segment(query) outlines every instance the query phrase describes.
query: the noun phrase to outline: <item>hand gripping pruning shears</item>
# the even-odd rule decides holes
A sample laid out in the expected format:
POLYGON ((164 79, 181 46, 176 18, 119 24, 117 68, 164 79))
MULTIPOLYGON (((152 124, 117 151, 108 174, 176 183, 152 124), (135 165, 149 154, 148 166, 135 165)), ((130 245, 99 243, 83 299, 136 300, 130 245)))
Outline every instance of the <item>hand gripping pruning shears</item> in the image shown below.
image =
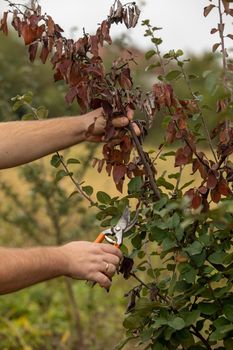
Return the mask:
POLYGON ((134 218, 130 221, 130 211, 128 206, 127 205, 122 215, 116 225, 107 229, 100 233, 94 242, 97 243, 102 243, 106 238, 106 241, 118 248, 122 245, 124 233, 128 231, 136 224, 138 217, 139 211, 139 207, 136 211, 134 218))

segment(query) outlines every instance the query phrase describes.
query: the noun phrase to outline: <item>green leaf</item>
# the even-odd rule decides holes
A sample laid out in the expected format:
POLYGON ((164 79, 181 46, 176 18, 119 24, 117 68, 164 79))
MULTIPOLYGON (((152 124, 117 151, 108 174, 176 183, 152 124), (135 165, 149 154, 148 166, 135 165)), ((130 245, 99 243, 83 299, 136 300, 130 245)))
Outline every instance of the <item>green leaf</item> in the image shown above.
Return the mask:
POLYGON ((156 45, 159 45, 164 41, 160 38, 152 38, 151 41, 153 43, 156 45))
POLYGON ((36 113, 37 111, 37 115, 39 119, 46 119, 48 116, 48 111, 44 106, 40 106, 39 108, 38 106, 36 113))
POLYGON ((194 241, 193 243, 183 250, 185 251, 191 256, 199 254, 202 252, 203 248, 202 244, 198 241, 194 241))
POLYGON ((69 158, 67 161, 67 164, 80 164, 80 161, 77 159, 73 158, 69 158))
POLYGON ((33 114, 31 113, 26 113, 26 115, 25 113, 21 119, 22 120, 34 120, 35 118, 33 114))
POLYGON ((160 242, 166 237, 167 233, 167 231, 159 228, 156 226, 152 226, 150 229, 150 233, 149 237, 151 241, 155 241, 160 242))
POLYGON ((225 325, 221 327, 219 327, 211 334, 209 339, 211 340, 209 341, 216 341, 224 339, 227 335, 227 333, 231 332, 233 329, 233 324, 228 324, 230 325, 225 325))
POLYGON ((62 157, 63 158, 62 156, 58 156, 56 153, 55 155, 53 155, 50 161, 50 164, 54 167, 56 168, 60 166, 59 165, 61 164, 62 157))
POLYGON ((167 350, 168 348, 164 345, 160 344, 162 343, 157 342, 153 344, 151 348, 151 350, 167 350))
POLYGON ((187 263, 183 263, 178 265, 178 269, 180 272, 180 279, 186 281, 188 283, 194 283, 197 275, 197 271, 190 265, 187 263))
POLYGON ((163 119, 162 124, 162 126, 165 130, 168 126, 168 124, 169 124, 171 120, 171 116, 169 114, 167 117, 166 115, 163 119))
POLYGON ((221 251, 217 251, 215 252, 208 257, 208 261, 210 261, 212 263, 219 264, 223 265, 224 264, 224 260, 227 255, 225 252, 221 251))
POLYGON ((106 193, 102 191, 98 191, 97 194, 97 200, 101 203, 106 204, 110 204, 111 200, 111 197, 106 193))
POLYGON ((175 53, 176 57, 179 57, 183 55, 185 53, 180 49, 178 49, 175 53))
POLYGON ((83 186, 82 189, 88 196, 91 196, 93 193, 93 187, 91 186, 83 186))
POLYGON ((180 173, 179 172, 177 173, 169 174, 168 177, 170 179, 176 179, 176 180, 180 177, 180 173))
POLYGON ((188 77, 190 80, 199 78, 199 76, 194 74, 189 74, 188 77))
POLYGON ((23 101, 27 102, 29 104, 33 103, 32 102, 33 93, 30 91, 29 91, 26 93, 21 97, 23 101))
POLYGON ((225 302, 223 306, 224 313, 226 317, 229 321, 233 322, 233 305, 228 303, 225 304, 225 302))
POLYGON ((182 190, 187 187, 195 181, 196 180, 192 180, 188 182, 181 186, 180 190, 182 190))
POLYGON ((133 178, 129 181, 128 186, 128 193, 131 194, 136 193, 134 192, 139 192, 141 190, 142 182, 142 178, 139 176, 137 176, 133 178))
POLYGON ((126 318, 123 322, 123 327, 127 329, 132 330, 136 328, 137 328, 142 325, 143 320, 140 316, 134 315, 130 315, 130 316, 126 318))
POLYGON ((148 19, 144 20, 143 20, 141 24, 142 26, 146 26, 144 25, 149 26, 150 24, 150 20, 148 19))
POLYGON ((174 317, 172 320, 168 321, 167 325, 168 323, 168 327, 169 326, 174 329, 176 330, 180 330, 184 328, 185 327, 185 323, 183 319, 180 317, 174 317))
POLYGON ((162 243, 163 252, 164 251, 166 251, 171 249, 177 247, 177 245, 176 241, 172 239, 167 237, 167 238, 164 239, 162 243))
POLYGON ((174 71, 170 71, 166 76, 166 80, 171 81, 172 81, 178 78, 182 73, 183 72, 176 70, 172 70, 174 71))
POLYGON ((159 187, 162 186, 169 190, 173 190, 174 189, 174 185, 166 181, 163 177, 159 177, 157 180, 157 184, 159 187))
POLYGON ((55 179, 57 183, 59 181, 66 176, 70 175, 64 170, 59 170, 56 175, 56 179, 55 179))
POLYGON ((21 101, 16 101, 13 106, 12 109, 14 112, 18 110, 23 104, 23 101, 19 100, 21 101))
POLYGON ((227 338, 229 339, 224 339, 224 348, 227 350, 232 350, 233 348, 233 339, 231 338, 227 338))
POLYGON ((153 69, 161 66, 161 63, 159 62, 155 62, 157 63, 153 63, 147 66, 145 69, 146 72, 152 70, 153 69))
POLYGON ((213 315, 218 309, 218 305, 215 304, 217 303, 205 303, 203 302, 198 304, 198 310, 202 311, 200 312, 206 315, 213 315))
POLYGON ((195 324, 197 320, 200 316, 200 310, 194 310, 190 311, 184 311, 180 312, 180 316, 181 316, 185 323, 185 326, 188 327, 192 325, 196 325, 195 324))
POLYGON ((156 51, 154 50, 150 50, 145 53, 145 58, 148 60, 149 59, 156 54, 156 51))

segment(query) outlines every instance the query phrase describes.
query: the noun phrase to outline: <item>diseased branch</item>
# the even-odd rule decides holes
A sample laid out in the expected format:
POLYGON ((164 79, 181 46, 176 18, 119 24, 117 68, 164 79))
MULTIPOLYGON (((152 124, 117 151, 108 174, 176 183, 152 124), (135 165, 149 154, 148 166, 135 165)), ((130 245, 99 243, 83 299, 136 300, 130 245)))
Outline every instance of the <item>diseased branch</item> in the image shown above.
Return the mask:
POLYGON ((145 170, 150 182, 152 190, 153 190, 155 196, 155 200, 159 200, 160 198, 160 193, 157 186, 155 179, 149 164, 148 163, 145 157, 144 152, 136 134, 133 127, 131 121, 128 126, 128 128, 130 132, 134 143, 140 158, 144 166, 145 170))

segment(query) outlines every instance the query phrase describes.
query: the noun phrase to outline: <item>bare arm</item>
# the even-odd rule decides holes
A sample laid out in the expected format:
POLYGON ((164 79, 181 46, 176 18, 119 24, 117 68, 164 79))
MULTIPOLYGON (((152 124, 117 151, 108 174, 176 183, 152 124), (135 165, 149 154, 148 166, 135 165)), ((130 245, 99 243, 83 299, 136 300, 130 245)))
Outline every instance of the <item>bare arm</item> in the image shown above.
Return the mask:
MULTIPOLYGON (((79 143, 85 140, 90 141, 101 141, 106 123, 101 107, 83 116, 65 117, 46 120, 34 121, 21 121, 0 123, 0 169, 12 167, 26 163, 79 143), (92 131, 92 135, 87 135, 87 131, 90 125, 95 125, 92 131)), ((116 118, 114 122, 115 127, 119 127, 120 128, 126 126, 132 117, 131 111, 127 117, 121 116, 116 118)))
POLYGON ((78 242, 72 242, 60 247, 44 247, 23 249, 19 248, 0 248, 0 294, 5 294, 10 293, 46 280, 61 276, 66 276, 78 279, 83 279, 95 281, 105 288, 109 288, 111 284, 111 277, 113 276, 120 261, 121 253, 119 249, 107 244, 100 244, 80 241, 78 242))

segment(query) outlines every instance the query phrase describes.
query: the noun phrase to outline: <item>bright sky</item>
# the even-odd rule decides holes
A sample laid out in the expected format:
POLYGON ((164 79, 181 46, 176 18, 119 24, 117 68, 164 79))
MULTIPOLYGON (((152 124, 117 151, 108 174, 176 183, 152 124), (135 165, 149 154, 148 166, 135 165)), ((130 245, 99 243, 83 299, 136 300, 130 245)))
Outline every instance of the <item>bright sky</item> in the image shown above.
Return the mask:
MULTIPOLYGON (((205 50, 209 50, 215 42, 219 41, 218 34, 210 35, 210 29, 216 26, 218 22, 217 11, 213 10, 206 19, 203 15, 203 8, 209 4, 209 0, 145 0, 146 4, 142 9, 141 20, 150 18, 152 26, 163 27, 163 30, 158 33, 164 40, 162 48, 163 52, 172 49, 181 49, 187 52, 191 51, 196 53, 200 53, 205 50)), ((111 6, 115 0, 68 0, 64 1, 52 0, 40 0, 43 12, 50 14, 53 18, 65 31, 66 36, 70 36, 70 29, 73 27, 78 27, 77 35, 82 33, 82 28, 85 27, 86 32, 94 33, 98 23, 102 21, 108 14, 111 6)), ((139 47, 146 48, 150 45, 149 39, 143 37, 143 28, 139 24, 138 27, 129 31, 132 42, 139 47)), ((119 36, 119 33, 128 32, 124 26, 120 25, 114 27, 111 33, 113 37, 119 36)), ((233 17, 227 16, 227 33, 233 34, 233 26, 232 28, 233 17)), ((6 6, 4 1, 0 0, 0 8, 1 12, 6 6)), ((227 38, 227 47, 233 47, 233 41, 227 38)), ((26 0, 16 2, 27 3, 26 0)), ((135 2, 140 5, 140 0, 135 2)))

